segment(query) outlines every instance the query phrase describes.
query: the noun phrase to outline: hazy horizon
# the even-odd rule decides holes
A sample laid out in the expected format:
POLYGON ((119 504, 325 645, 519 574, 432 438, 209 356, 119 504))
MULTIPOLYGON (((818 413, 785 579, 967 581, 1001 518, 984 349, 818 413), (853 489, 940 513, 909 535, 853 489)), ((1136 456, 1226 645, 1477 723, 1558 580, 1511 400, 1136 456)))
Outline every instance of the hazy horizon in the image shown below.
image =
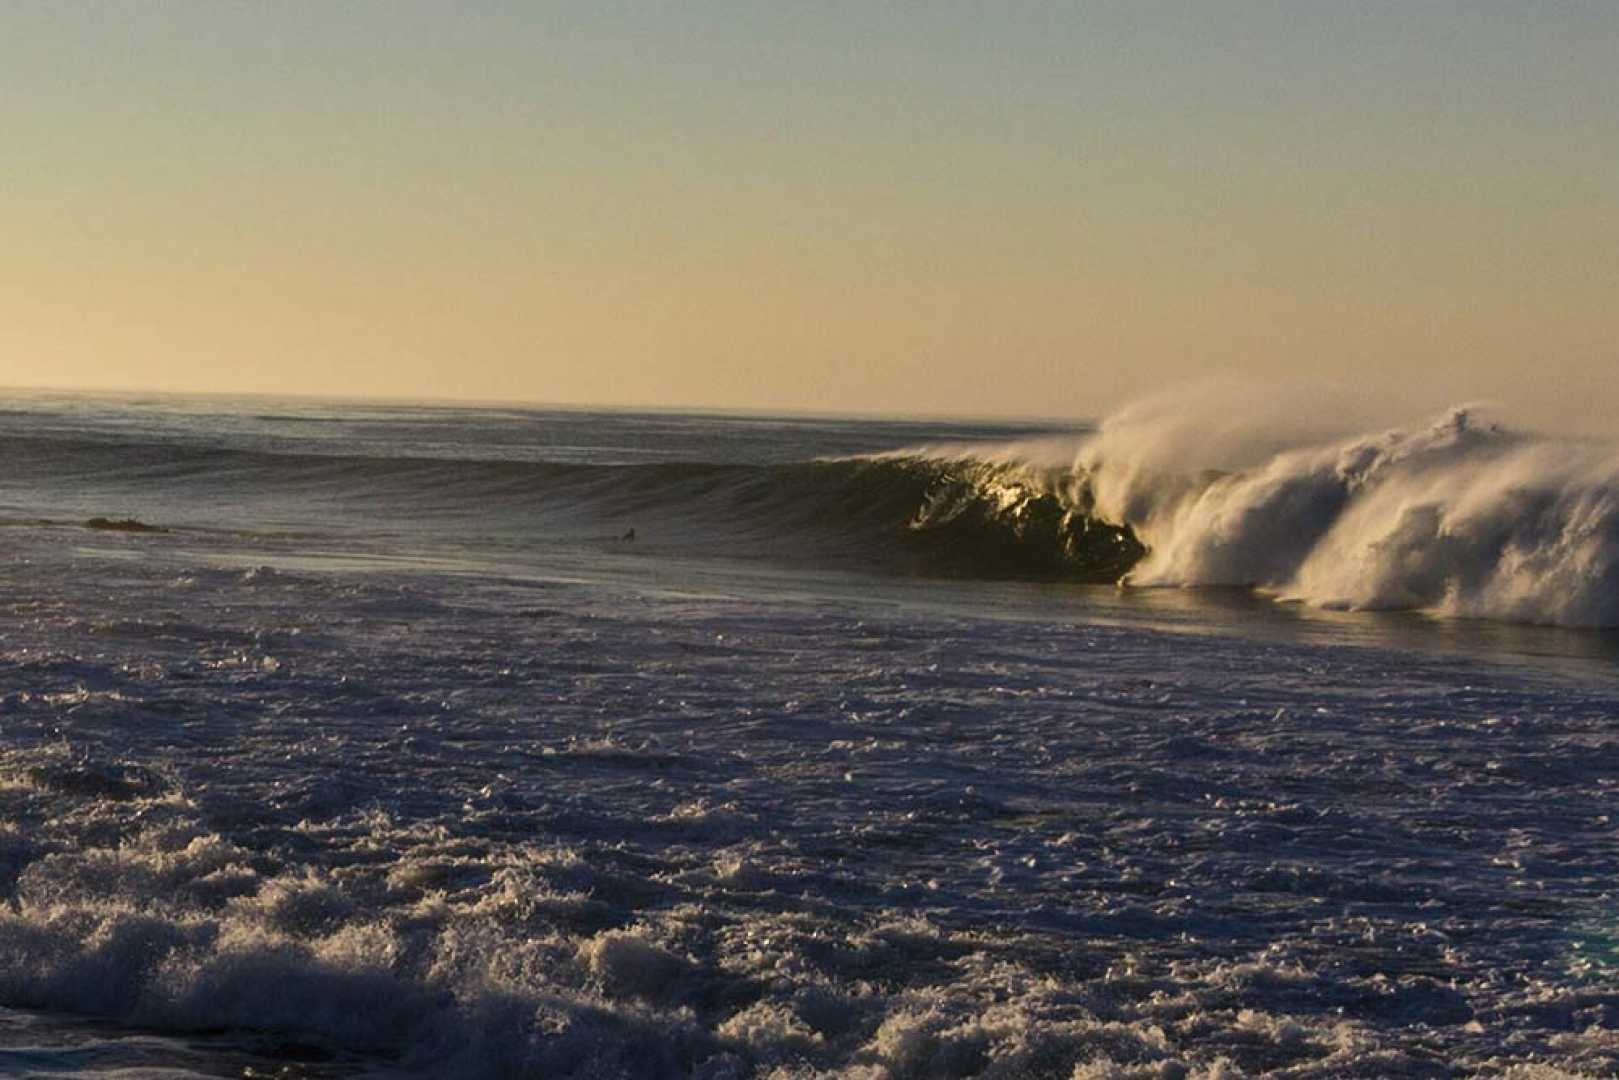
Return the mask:
POLYGON ((1612 433, 1618 413, 1619 114, 1614 113, 1619 7, 1597 3, 1113 3, 977 5, 522 4, 492 1, 454 10, 419 1, 321 6, 17 4, 0 15, 0 80, 11 148, 0 260, 0 383, 59 389, 885 415, 1092 419, 1163 387, 1208 377, 1348 383, 1413 414, 1486 398, 1533 426, 1612 433))
POLYGON ((130 386, 67 386, 39 384, 0 385, 0 395, 51 396, 112 400, 147 397, 192 400, 245 401, 261 400, 329 404, 408 406, 476 409, 516 409, 542 411, 752 415, 787 419, 797 416, 838 419, 972 421, 1086 426, 1102 419, 1103 415, 975 412, 912 412, 871 409, 827 409, 811 407, 758 407, 745 405, 677 404, 646 402, 561 401, 523 398, 488 398, 327 392, 144 389, 130 386))

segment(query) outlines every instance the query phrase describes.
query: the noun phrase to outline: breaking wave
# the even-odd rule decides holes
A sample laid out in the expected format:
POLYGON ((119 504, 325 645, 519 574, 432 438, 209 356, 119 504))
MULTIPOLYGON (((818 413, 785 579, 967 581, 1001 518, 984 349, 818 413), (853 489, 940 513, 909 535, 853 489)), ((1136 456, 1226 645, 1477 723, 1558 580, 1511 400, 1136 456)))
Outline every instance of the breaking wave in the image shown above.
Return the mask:
MULTIPOLYGON (((4 439, 12 466, 145 499, 156 489, 180 493, 176 513, 252 514, 255 505, 274 507, 270 519, 397 525, 519 544, 618 535, 627 525, 665 554, 686 552, 942 576, 1054 579, 1139 586, 1235 586, 1328 608, 1428 611, 1456 616, 1575 626, 1619 626, 1619 450, 1609 444, 1513 432, 1462 406, 1415 427, 1320 435, 1304 425, 1212 403, 1201 409, 1148 401, 1115 414, 1093 432, 999 444, 968 442, 913 447, 877 454, 771 463, 679 461, 628 464, 320 454, 4 439)), ((144 504, 111 498, 92 520, 116 520, 132 510, 155 526, 175 525, 144 504)))
POLYGON ((936 486, 914 527, 930 528, 936 506, 994 519, 1001 537, 1044 544, 1055 561, 1110 573, 1129 586, 1231 586, 1257 589, 1282 600, 1353 610, 1421 610, 1452 616, 1571 626, 1619 626, 1619 450, 1607 443, 1527 434, 1481 418, 1479 407, 1457 407, 1422 425, 1324 437, 1255 425, 1203 423, 1196 410, 1175 411, 1147 403, 1122 412, 1073 447, 1071 465, 1060 471, 1051 466, 1052 445, 1006 446, 984 463, 969 495, 936 486), (1061 523, 1045 533, 1041 521, 1061 523))

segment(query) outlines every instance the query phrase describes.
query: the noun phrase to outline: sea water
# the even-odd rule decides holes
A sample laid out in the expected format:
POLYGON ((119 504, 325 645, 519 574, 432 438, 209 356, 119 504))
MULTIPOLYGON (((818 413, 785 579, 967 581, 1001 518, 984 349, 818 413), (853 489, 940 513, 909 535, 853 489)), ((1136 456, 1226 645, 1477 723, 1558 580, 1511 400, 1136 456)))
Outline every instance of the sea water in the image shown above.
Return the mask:
POLYGON ((1359 433, 1186 432, 1183 420, 1137 409, 1095 425, 1033 425, 12 393, 0 409, 0 1074, 51 1077, 868 1077, 1607 1076, 1619 1068, 1618 735, 1615 481, 1610 448, 1504 431, 1465 412, 1359 433))

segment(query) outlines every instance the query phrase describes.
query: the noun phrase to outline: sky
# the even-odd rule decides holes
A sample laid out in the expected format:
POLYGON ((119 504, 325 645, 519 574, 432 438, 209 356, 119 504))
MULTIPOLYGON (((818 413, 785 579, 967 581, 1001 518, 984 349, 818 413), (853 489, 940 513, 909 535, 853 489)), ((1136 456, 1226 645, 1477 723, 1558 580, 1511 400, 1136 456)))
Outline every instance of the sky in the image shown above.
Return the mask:
POLYGON ((1187 378, 1316 379, 1421 408, 1490 399, 1533 425, 1611 432, 1619 421, 1619 3, 1474 0, 774 2, 164 0, 9 2, 0 14, 0 385, 835 411, 1091 417, 1187 378))

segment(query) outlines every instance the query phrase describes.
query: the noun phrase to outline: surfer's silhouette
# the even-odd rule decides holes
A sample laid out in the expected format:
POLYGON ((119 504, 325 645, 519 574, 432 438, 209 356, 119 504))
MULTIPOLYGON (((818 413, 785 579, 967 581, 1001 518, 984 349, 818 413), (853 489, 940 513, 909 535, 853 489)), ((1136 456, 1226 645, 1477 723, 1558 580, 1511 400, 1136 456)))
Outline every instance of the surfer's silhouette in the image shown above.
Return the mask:
POLYGON ((632 527, 620 537, 621 542, 628 542, 636 540, 636 530, 632 527))

